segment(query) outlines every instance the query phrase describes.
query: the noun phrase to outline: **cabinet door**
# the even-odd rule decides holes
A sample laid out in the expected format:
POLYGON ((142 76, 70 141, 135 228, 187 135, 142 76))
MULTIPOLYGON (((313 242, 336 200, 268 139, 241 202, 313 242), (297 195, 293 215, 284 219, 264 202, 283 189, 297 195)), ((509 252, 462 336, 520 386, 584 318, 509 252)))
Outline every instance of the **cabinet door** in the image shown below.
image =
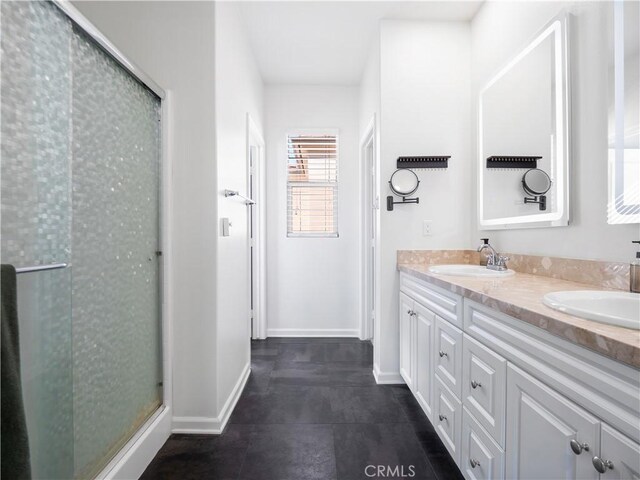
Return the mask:
POLYGON ((504 479, 504 452, 481 426, 465 407, 463 407, 461 461, 460 467, 463 474, 468 480, 500 480, 504 479))
POLYGON ((414 305, 416 328, 416 335, 415 348, 416 350, 415 361, 414 388, 415 396, 428 418, 432 420, 432 406, 434 374, 433 365, 433 340, 435 324, 435 314, 417 302, 414 305))
POLYGON ((505 404, 507 361, 502 357, 468 335, 464 333, 463 340, 463 364, 462 401, 465 406, 503 449, 504 447, 504 422, 506 410, 505 404))
POLYGON ((507 412, 506 459, 506 478, 539 480, 548 479, 582 479, 598 479, 598 473, 592 465, 592 454, 600 451, 600 425, 599 420, 528 374, 509 363, 507 370, 507 412), (577 455, 571 449, 570 442, 574 439, 580 443, 587 443, 590 449, 577 455))
POLYGON ((609 426, 603 423, 601 437, 601 459, 612 467, 607 469, 605 473, 601 475, 601 480, 618 479, 623 480, 640 479, 640 445, 631 440, 609 426))
POLYGON ((461 385, 462 379, 462 331, 440 317, 436 316, 435 339, 434 355, 435 371, 448 388, 460 399, 462 391, 461 385))
POLYGON ((400 373, 409 388, 413 390, 412 365, 412 358, 413 354, 412 343, 412 332, 413 316, 412 314, 414 305, 414 301, 404 293, 400 293, 399 302, 399 326, 400 348, 400 373))

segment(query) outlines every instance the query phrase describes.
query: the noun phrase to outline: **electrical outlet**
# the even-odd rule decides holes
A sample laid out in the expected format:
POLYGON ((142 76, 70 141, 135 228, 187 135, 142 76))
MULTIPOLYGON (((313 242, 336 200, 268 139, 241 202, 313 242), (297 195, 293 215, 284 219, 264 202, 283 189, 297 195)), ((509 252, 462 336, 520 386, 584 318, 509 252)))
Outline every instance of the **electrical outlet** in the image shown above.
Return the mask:
POLYGON ((423 236, 431 236, 432 234, 432 221, 424 221, 423 224, 423 236))

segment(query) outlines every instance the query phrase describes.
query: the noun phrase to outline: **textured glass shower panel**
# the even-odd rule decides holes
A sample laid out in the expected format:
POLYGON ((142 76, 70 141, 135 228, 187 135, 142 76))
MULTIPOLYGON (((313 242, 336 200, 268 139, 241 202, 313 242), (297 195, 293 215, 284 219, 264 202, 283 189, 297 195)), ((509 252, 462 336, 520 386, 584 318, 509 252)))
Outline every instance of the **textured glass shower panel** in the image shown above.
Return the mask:
POLYGON ((2 259, 20 265, 31 265, 68 261, 70 250, 70 145, 71 72, 69 53, 70 22, 54 5, 43 2, 24 2, 2 1, 2 76, 1 80, 2 150, 1 192, 2 198, 2 259))
POLYGON ((30 445, 32 473, 34 479, 69 479, 73 477, 73 388, 71 329, 71 269, 58 269, 54 270, 20 274, 18 278, 21 360, 23 395, 30 445))
MULTIPOLYGON (((71 36, 70 22, 52 4, 41 2, 19 2, 1 1, 1 48, 0 107, 2 119, 0 136, 1 170, 0 198, 1 202, 0 251, 1 261, 18 267, 69 261, 70 247, 70 113, 71 85, 69 47, 71 36)), ((29 437, 33 478, 70 478, 73 473, 73 387, 71 338, 70 269, 20 274, 18 278, 18 290, 23 393, 29 437)))
POLYGON ((159 217, 160 100, 109 57, 81 32, 75 30, 72 41, 73 87, 72 114, 73 185, 72 260, 74 267, 73 284, 74 412, 76 476, 87 477, 99 471, 161 403, 161 359, 158 261, 156 255, 158 249, 159 217))

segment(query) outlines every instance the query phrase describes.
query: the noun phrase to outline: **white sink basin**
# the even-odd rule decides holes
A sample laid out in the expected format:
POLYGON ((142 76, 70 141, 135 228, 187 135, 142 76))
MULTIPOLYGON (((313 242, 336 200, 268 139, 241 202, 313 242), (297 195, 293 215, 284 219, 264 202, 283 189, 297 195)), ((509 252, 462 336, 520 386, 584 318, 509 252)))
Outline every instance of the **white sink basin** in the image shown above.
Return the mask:
POLYGON ((640 294, 628 292, 604 291, 560 291, 547 294, 543 297, 543 303, 550 307, 563 312, 583 318, 607 324, 640 330, 640 294))
POLYGON ((478 265, 456 264, 450 264, 446 265, 437 265, 429 267, 429 272, 434 274, 463 276, 487 278, 496 277, 506 277, 516 274, 513 270, 498 271, 489 269, 483 266, 478 265))

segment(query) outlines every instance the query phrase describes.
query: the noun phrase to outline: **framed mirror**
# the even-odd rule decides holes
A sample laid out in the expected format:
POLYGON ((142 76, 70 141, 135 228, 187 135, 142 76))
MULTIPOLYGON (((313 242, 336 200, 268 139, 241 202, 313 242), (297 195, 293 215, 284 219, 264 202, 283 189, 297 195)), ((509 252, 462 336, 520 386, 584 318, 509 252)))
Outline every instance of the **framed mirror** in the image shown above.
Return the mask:
POLYGON ((617 224, 640 223, 640 43, 640 2, 631 2, 615 1, 610 3, 611 15, 609 22, 610 30, 609 61, 608 156, 608 197, 607 220, 609 224, 617 224))
POLYGON ((479 93, 478 116, 478 209, 479 225, 482 230, 560 226, 569 225, 569 205, 570 119, 569 104, 570 94, 568 52, 569 14, 563 13, 550 21, 526 46, 495 74, 479 93), (530 189, 525 187, 525 176, 530 189))

